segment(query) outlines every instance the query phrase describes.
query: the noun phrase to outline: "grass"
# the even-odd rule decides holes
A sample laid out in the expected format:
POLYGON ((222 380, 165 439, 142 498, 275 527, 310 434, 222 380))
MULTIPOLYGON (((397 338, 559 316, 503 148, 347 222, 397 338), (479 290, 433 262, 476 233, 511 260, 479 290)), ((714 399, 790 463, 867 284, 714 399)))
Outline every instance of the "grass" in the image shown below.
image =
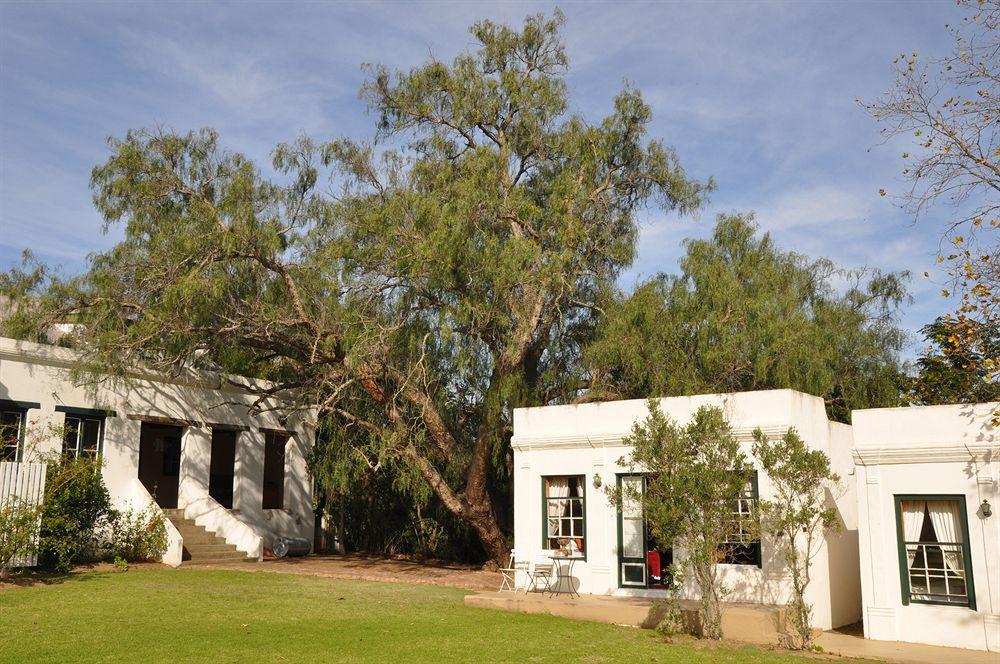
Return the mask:
POLYGON ((469 608, 461 603, 466 590, 431 586, 340 580, 282 574, 185 568, 132 570, 128 572, 83 572, 65 577, 61 582, 0 589, 0 662, 56 661, 371 662, 536 662, 789 663, 806 661, 790 655, 753 648, 701 648, 667 643, 653 631, 557 618, 469 608))

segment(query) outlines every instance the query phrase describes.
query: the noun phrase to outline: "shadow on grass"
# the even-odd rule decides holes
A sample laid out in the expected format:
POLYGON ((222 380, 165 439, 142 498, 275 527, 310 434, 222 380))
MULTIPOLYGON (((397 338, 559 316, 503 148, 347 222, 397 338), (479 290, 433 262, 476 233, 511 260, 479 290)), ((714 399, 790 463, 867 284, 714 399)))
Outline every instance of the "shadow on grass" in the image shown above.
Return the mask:
POLYGON ((116 573, 113 566, 107 563, 89 563, 75 566, 70 572, 57 572, 32 569, 23 569, 9 574, 7 578, 0 581, 0 590, 22 587, 57 585, 65 583, 78 583, 92 581, 116 573))

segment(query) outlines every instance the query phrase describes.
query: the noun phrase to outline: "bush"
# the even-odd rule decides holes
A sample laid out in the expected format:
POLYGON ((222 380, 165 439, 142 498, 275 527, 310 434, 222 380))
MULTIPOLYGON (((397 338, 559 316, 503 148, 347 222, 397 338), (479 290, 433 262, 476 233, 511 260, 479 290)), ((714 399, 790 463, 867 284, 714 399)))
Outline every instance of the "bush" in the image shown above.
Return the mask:
POLYGON ((11 563, 20 558, 34 553, 37 545, 37 536, 39 524, 40 507, 16 496, 12 496, 0 505, 0 579, 6 578, 11 563))
POLYGON ((116 563, 120 560, 127 562, 141 562, 160 558, 166 550, 167 546, 166 526, 163 515, 151 505, 144 510, 137 512, 131 509, 113 514, 104 547, 109 557, 114 557, 116 563))
POLYGON ((39 566, 48 570, 60 572, 68 571, 74 564, 93 557, 98 550, 99 534, 108 524, 112 516, 109 493, 104 485, 99 462, 94 459, 52 459, 48 466, 44 499, 42 510, 39 546, 39 566))

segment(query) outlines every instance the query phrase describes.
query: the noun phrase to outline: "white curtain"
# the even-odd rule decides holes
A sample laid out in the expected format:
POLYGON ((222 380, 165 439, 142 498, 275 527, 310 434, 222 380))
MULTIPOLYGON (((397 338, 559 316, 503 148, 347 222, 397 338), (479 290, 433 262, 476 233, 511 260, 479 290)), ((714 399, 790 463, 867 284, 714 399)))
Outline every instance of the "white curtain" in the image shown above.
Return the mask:
MULTIPOLYGON (((960 511, 958 501, 952 500, 932 500, 927 502, 927 510, 934 528, 937 541, 947 543, 963 543, 963 536, 960 521, 960 511)), ((961 550, 957 550, 953 547, 948 547, 943 550, 947 567, 953 572, 964 578, 962 555, 961 550)))
MULTIPOLYGON (((903 524, 903 534, 905 542, 918 542, 923 527, 925 512, 927 505, 927 501, 913 500, 905 500, 901 502, 901 509, 903 524)), ((907 560, 908 558, 907 570, 911 567, 914 561, 916 553, 916 549, 912 549, 907 548, 907 560)))
MULTIPOLYGON (((548 522, 548 534, 551 536, 560 534, 560 517, 566 514, 569 508, 568 501, 563 500, 554 502, 550 501, 546 501, 548 522)), ((547 478, 546 483, 547 487, 546 498, 564 498, 570 495, 569 478, 547 478)))

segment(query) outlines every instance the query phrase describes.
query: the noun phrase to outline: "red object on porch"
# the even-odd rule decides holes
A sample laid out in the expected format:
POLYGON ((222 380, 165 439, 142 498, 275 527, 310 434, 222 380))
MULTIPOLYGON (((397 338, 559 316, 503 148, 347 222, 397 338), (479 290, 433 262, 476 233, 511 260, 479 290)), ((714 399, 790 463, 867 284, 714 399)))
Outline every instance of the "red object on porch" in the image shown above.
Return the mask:
POLYGON ((647 553, 647 564, 650 577, 656 581, 660 580, 662 572, 660 554, 658 551, 653 550, 647 553))

